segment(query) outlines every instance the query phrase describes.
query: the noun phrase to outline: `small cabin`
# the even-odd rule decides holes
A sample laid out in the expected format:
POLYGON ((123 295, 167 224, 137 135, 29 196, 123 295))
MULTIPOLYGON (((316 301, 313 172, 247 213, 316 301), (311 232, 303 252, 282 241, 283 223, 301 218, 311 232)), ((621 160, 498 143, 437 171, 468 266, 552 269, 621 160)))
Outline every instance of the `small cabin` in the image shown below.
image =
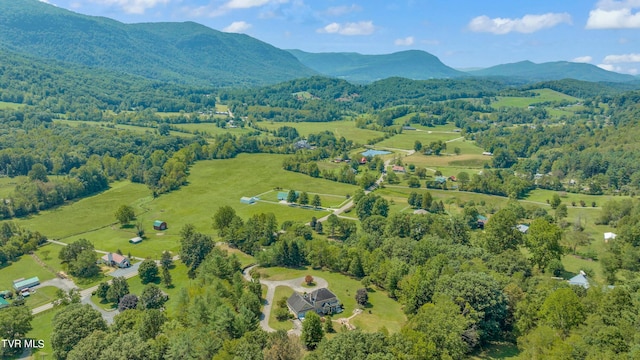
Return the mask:
POLYGON ((167 223, 163 221, 159 220, 155 220, 153 224, 154 231, 155 230, 166 230, 167 228, 167 223))

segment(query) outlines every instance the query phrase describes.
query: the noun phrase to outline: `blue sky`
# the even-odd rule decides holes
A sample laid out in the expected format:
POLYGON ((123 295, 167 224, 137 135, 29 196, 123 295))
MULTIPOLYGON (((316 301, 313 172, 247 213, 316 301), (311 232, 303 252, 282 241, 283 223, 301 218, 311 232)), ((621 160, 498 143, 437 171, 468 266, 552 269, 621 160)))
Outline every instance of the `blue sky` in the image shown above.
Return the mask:
POLYGON ((104 16, 128 23, 168 21, 194 21, 221 31, 241 32, 284 49, 299 49, 311 52, 357 52, 367 54, 379 54, 411 49, 425 50, 437 56, 447 65, 458 68, 481 67, 524 60, 541 62, 561 60, 587 62, 614 71, 640 75, 640 0, 489 0, 485 1, 465 0, 203 0, 41 0, 83 14, 104 16))

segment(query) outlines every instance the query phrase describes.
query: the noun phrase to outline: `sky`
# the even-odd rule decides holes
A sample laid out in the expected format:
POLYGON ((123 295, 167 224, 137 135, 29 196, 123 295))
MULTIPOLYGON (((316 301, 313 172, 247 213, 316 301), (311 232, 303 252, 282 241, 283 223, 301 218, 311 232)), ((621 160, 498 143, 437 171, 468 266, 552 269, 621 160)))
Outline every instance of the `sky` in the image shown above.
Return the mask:
POLYGON ((528 60, 538 63, 552 61, 570 61, 590 63, 608 70, 637 75, 640 71, 640 0, 368 0, 41 0, 82 14, 104 16, 127 23, 170 21, 174 22, 193 21, 221 31, 243 33, 283 49, 298 49, 310 52, 356 52, 364 54, 383 54, 412 49, 424 50, 437 56, 448 66, 467 69, 528 60))

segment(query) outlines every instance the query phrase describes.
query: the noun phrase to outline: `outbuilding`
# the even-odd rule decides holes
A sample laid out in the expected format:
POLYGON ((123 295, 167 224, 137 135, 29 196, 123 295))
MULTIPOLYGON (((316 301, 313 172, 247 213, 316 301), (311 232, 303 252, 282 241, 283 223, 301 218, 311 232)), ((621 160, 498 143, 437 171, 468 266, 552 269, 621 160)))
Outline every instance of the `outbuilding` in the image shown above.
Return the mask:
POLYGON ((0 297, 0 309, 10 306, 9 302, 8 302, 2 297, 0 297))
POLYGON ((140 237, 135 237, 133 238, 132 238, 128 241, 132 244, 137 244, 141 242, 142 242, 143 239, 140 237))
POLYGON ((256 203, 258 199, 257 197, 241 197, 240 201, 244 204, 248 204, 250 205, 256 203))
POLYGON ((167 228, 167 223, 163 221, 159 220, 155 220, 153 224, 154 231, 155 230, 166 230, 167 228))
POLYGON ((40 284, 39 278, 37 277, 31 277, 33 278, 25 279, 18 279, 13 281, 13 285, 14 289, 18 292, 24 289, 30 288, 36 286, 40 284))
POLYGON ((613 240, 618 236, 615 233, 611 232, 608 232, 604 233, 604 240, 605 242, 609 242, 609 240, 613 240))

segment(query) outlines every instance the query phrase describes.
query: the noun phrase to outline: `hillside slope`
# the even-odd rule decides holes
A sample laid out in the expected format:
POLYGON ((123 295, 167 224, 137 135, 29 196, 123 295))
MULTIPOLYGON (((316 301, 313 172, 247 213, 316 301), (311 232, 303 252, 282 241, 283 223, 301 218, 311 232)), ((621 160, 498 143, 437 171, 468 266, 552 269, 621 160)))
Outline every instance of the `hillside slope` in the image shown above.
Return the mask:
POLYGON ((503 64, 480 70, 467 72, 475 76, 491 76, 516 77, 530 81, 537 81, 558 80, 570 78, 571 79, 594 82, 623 82, 637 80, 632 76, 608 71, 593 65, 584 63, 576 63, 563 61, 542 63, 538 64, 528 61, 516 62, 518 63, 503 64))
POLYGON ((445 65, 435 56, 424 51, 412 50, 380 55, 365 55, 357 53, 310 53, 299 50, 288 50, 293 55, 305 65, 314 70, 325 75, 337 77, 353 82, 367 83, 391 77, 402 77, 417 80, 423 80, 435 78, 450 78, 468 76, 463 72, 458 71, 445 65))
POLYGON ((193 22, 169 23, 124 24, 111 19, 82 15, 35 0, 0 1, 0 44, 9 50, 34 56, 120 71, 159 80, 205 85, 228 86, 264 85, 315 74, 312 70, 304 66, 291 54, 243 34, 223 33, 193 22))

